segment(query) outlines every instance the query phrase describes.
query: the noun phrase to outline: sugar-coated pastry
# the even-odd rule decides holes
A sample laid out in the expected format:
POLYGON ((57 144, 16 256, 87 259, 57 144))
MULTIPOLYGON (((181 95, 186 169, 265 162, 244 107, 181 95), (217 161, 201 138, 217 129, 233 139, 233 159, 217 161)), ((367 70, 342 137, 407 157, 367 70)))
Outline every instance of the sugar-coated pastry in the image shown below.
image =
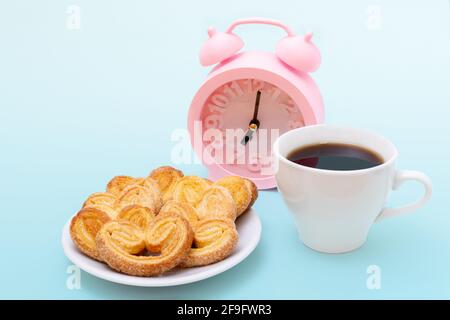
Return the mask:
POLYGON ((194 243, 187 256, 180 266, 185 267, 191 267, 207 265, 223 260, 231 254, 238 242, 238 234, 234 222, 229 219, 211 218, 211 219, 200 220, 194 229, 194 243))
POLYGON ((106 189, 107 192, 113 194, 117 197, 122 193, 125 188, 135 183, 136 182, 136 178, 129 176, 117 176, 113 178, 108 182, 106 189))
POLYGON ((173 188, 177 181, 184 176, 183 172, 170 166, 162 166, 152 171, 149 175, 149 177, 155 180, 158 184, 162 195, 162 199, 164 203, 168 201, 171 197, 173 190, 173 188))
MULTIPOLYGON (((161 194, 158 183, 153 179, 149 177, 147 178, 136 178, 128 176, 117 176, 111 180, 108 184, 107 188, 108 192, 113 193, 118 197, 122 196, 125 190, 129 189, 131 187, 136 185, 148 188, 148 193, 150 193, 154 200, 154 209, 158 212, 162 205, 162 199, 161 194)), ((120 204, 119 209, 123 207, 120 204)))
POLYGON ((124 220, 128 221, 142 229, 146 230, 152 221, 155 219, 156 215, 154 211, 150 208, 137 205, 131 205, 122 209, 118 215, 117 214, 116 220, 124 220))
POLYGON ((116 196, 110 193, 106 192, 97 192, 90 195, 84 203, 82 208, 92 207, 100 210, 108 214, 112 219, 116 216, 118 212, 115 208, 115 204, 117 200, 116 196))
POLYGON ((186 202, 194 206, 200 201, 203 194, 210 186, 212 184, 207 180, 197 176, 186 176, 177 181, 174 187, 171 198, 174 200, 181 202, 186 202))
POLYGON ((237 216, 239 216, 246 211, 252 201, 252 197, 253 191, 251 186, 244 178, 237 176, 229 176, 218 179, 214 184, 224 187, 229 190, 236 204, 237 210, 237 216))
POLYGON ((157 181, 150 177, 146 177, 148 178, 141 178, 137 183, 144 186, 149 187, 153 196, 155 200, 156 210, 156 214, 160 210, 163 204, 162 194, 160 190, 160 188, 157 181))
POLYGON ((253 205, 256 201, 258 197, 258 190, 256 184, 252 181, 248 179, 244 178, 243 178, 245 182, 249 187, 251 191, 252 195, 252 199, 247 209, 252 207, 253 205))
POLYGON ((116 196, 114 194, 106 192, 98 192, 91 194, 86 200, 83 205, 83 207, 92 206, 94 206, 98 204, 103 204, 111 206, 111 207, 114 206, 116 200, 116 196))
POLYGON ((111 259, 109 254, 104 254, 108 251, 115 252, 119 255, 125 253, 131 255, 138 255, 146 249, 145 238, 145 231, 140 229, 139 227, 129 221, 121 220, 107 222, 98 233, 96 239, 97 248, 100 256, 104 262, 110 264, 109 261, 111 259))
POLYGON ((159 275, 177 266, 188 267, 202 266, 218 262, 228 257, 232 253, 238 242, 238 235, 234 221, 243 213, 254 204, 258 196, 257 187, 251 180, 237 176, 223 177, 215 182, 196 176, 184 176, 183 172, 170 166, 163 166, 152 170, 147 177, 116 176, 107 183, 106 192, 93 193, 86 199, 81 210, 72 219, 70 227, 71 238, 80 251, 92 258, 106 263, 113 269, 126 274, 138 276, 152 276, 159 275))
POLYGON ((110 216, 106 213, 98 209, 91 207, 87 207, 80 210, 72 219, 70 227, 70 234, 73 241, 80 251, 88 256, 97 260, 101 260, 97 251, 95 239, 97 234, 103 225, 111 220, 110 216))
POLYGON ((116 206, 120 212, 124 208, 130 205, 138 205, 150 208, 154 212, 158 212, 158 204, 155 195, 150 187, 142 185, 136 184, 132 184, 123 190, 121 194, 118 199, 116 206))
POLYGON ((197 209, 198 215, 200 219, 213 218, 225 218, 230 219, 234 221, 237 216, 237 210, 235 202, 229 190, 219 185, 213 185, 204 192, 201 199, 197 205, 197 209))
POLYGON ((167 213, 169 214, 158 215, 145 232, 130 222, 124 221, 113 221, 105 224, 96 237, 97 248, 101 258, 112 268, 120 272, 131 275, 140 276, 153 276, 158 275, 173 268, 183 261, 188 253, 191 247, 193 239, 193 232, 188 221, 180 215, 167 213))
POLYGON ((175 200, 170 200, 164 204, 159 213, 159 214, 174 213, 182 215, 184 217, 190 222, 191 226, 195 225, 198 220, 199 220, 199 216, 197 210, 192 206, 188 203, 184 202, 179 202, 175 200))
POLYGON ((84 208, 94 208, 104 212, 108 214, 110 218, 115 219, 118 213, 118 211, 116 207, 112 207, 108 205, 104 204, 93 204, 83 207, 84 208))

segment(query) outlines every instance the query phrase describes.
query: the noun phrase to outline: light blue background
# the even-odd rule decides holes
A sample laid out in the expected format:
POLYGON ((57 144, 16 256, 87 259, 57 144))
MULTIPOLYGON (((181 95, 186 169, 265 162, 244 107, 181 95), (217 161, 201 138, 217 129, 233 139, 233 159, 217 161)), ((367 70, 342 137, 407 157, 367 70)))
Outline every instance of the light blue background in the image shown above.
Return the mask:
MULTIPOLYGON (((421 1, 289 1, 285 0, 223 1, 28 1, 17 0, 0 2, 0 162, 2 168, 0 194, 0 298, 112 299, 121 298, 150 299, 173 298, 206 299, 275 298, 369 298, 450 298, 450 199, 449 195, 450 137, 450 6, 447 0, 421 1), (210 24, 223 31, 234 18, 262 16, 283 20, 299 33, 312 30, 323 57, 323 65, 314 75, 325 100, 327 122, 368 128, 389 137, 400 150, 399 168, 424 170, 435 184, 431 203, 414 214, 389 220, 374 226, 365 246, 356 252, 342 255, 327 255, 314 252, 300 243, 288 212, 277 192, 262 192, 255 206, 263 223, 262 239, 255 252, 241 264, 218 276, 198 283, 169 288, 136 288, 109 283, 82 272, 82 290, 69 290, 66 286, 68 261, 64 256, 60 243, 61 229, 68 218, 77 211, 88 193, 101 190, 110 177, 118 174, 145 175, 154 167, 169 163, 173 128, 185 128, 189 102, 209 70, 199 66, 197 55, 210 24), (71 3, 81 7, 81 30, 66 29, 66 9, 71 3), (382 286, 380 290, 368 290, 366 268, 373 264, 381 266, 382 286), (381 10, 381 30, 372 30, 366 26, 370 18, 368 5, 377 5, 381 10)), ((245 26, 235 31, 247 41, 247 48, 271 50, 283 34, 281 30, 264 26, 245 26)), ((412 182, 391 196, 391 204, 407 203, 420 195, 421 188, 412 182)), ((181 166, 186 173, 207 175, 202 165, 181 166)))

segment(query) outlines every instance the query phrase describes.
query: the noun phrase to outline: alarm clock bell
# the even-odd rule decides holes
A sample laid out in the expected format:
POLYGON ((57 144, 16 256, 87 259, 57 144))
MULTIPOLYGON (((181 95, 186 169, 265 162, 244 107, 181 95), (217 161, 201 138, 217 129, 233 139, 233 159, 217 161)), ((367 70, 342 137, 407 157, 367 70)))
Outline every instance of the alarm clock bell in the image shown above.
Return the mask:
POLYGON ((245 19, 237 20, 231 24, 229 28, 224 32, 218 32, 212 27, 208 28, 208 35, 209 37, 200 50, 200 61, 203 66, 209 66, 225 60, 231 57, 240 51, 244 47, 244 42, 237 35, 232 32, 236 26, 243 24, 265 24, 277 26, 285 30, 288 35, 279 41, 276 47, 275 54, 284 62, 293 68, 305 72, 312 72, 318 69, 321 59, 320 53, 316 46, 311 41, 313 34, 309 32, 303 36, 298 36, 286 25, 281 22, 275 20, 258 18, 253 19, 245 19))

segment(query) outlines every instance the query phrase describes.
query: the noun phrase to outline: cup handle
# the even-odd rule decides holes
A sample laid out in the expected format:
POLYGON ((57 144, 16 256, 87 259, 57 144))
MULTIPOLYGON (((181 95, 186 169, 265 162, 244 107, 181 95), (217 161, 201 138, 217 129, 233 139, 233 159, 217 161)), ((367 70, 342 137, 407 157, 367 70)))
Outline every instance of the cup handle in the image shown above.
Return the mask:
POLYGON ((423 196, 418 200, 410 204, 394 208, 384 208, 378 216, 374 222, 378 222, 386 218, 387 218, 407 213, 414 211, 418 209, 427 203, 431 196, 432 192, 432 184, 430 179, 423 173, 418 171, 406 170, 398 170, 395 174, 393 185, 393 190, 397 190, 404 182, 410 180, 414 180, 422 183, 424 187, 425 191, 423 196))

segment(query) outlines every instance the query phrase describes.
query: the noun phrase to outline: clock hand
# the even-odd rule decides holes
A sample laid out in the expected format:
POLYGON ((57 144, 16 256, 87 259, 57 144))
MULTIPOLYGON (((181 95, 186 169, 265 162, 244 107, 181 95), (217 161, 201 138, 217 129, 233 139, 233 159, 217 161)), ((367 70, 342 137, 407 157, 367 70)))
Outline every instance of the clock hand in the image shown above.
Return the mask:
POLYGON ((253 124, 256 124, 258 128, 260 124, 260 123, 258 119, 257 119, 259 108, 261 93, 262 92, 258 90, 257 93, 255 104, 253 117, 251 121, 250 122, 249 126, 253 124))
POLYGON ((259 90, 258 89, 257 93, 254 110, 253 117, 250 122, 249 125, 248 129, 245 135, 241 141, 241 145, 245 145, 249 142, 253 135, 258 129, 260 125, 260 123, 258 119, 257 118, 259 110, 260 99, 261 95, 261 91, 259 90))

